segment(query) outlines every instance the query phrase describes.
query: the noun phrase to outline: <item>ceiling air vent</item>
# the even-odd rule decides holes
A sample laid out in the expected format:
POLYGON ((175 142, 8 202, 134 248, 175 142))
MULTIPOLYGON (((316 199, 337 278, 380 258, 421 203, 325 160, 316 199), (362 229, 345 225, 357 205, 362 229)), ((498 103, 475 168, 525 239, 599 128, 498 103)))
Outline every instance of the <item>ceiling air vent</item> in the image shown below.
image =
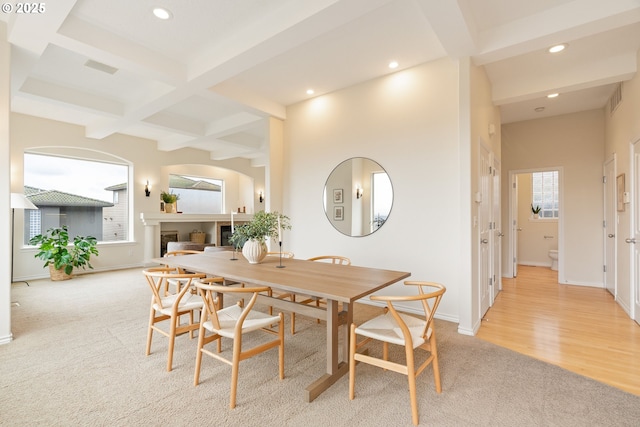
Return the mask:
POLYGON ((613 114, 616 109, 621 102, 622 100, 622 90, 621 92, 622 83, 619 83, 616 87, 613 93, 610 98, 609 102, 610 106, 610 114, 613 114))
POLYGON ((83 64, 87 67, 95 69, 109 74, 113 74, 119 70, 116 68, 103 63, 92 60, 87 60, 85 64, 83 64))

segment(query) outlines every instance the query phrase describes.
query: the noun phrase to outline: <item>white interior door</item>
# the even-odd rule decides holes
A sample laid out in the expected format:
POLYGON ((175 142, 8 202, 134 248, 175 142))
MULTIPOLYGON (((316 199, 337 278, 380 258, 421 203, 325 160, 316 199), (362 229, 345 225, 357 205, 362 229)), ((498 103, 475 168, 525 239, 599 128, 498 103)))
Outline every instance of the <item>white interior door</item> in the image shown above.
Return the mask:
POLYGON ((631 193, 632 222, 631 226, 632 236, 628 241, 632 253, 631 272, 631 277, 632 310, 631 316, 636 322, 640 323, 640 140, 636 140, 632 146, 632 166, 631 193))
POLYGON ((492 235, 493 239, 492 248, 492 261, 493 259, 492 273, 491 306, 493 306, 493 303, 498 293, 501 289, 502 265, 502 241, 501 206, 501 172, 500 163, 495 157, 493 161, 492 180, 492 213, 493 231, 492 235))
POLYGON ((491 236, 491 193, 490 189, 491 181, 491 170, 490 153, 484 144, 480 144, 480 180, 479 178, 480 192, 478 214, 479 242, 479 274, 480 296, 480 313, 482 318, 490 306, 491 300, 491 293, 490 289, 491 279, 491 264, 490 260, 491 252, 491 246, 490 242, 491 236))
POLYGON ((617 240, 616 201, 616 160, 614 155, 604 163, 604 211, 605 215, 604 220, 604 252, 605 256, 604 263, 604 279, 605 287, 612 295, 616 296, 617 270, 616 256, 617 240))
POLYGON ((518 214, 518 185, 517 174, 512 174, 511 189, 512 193, 510 210, 511 214, 510 222, 511 230, 511 251, 512 257, 511 257, 513 277, 517 277, 518 255, 518 239, 519 235, 518 214))

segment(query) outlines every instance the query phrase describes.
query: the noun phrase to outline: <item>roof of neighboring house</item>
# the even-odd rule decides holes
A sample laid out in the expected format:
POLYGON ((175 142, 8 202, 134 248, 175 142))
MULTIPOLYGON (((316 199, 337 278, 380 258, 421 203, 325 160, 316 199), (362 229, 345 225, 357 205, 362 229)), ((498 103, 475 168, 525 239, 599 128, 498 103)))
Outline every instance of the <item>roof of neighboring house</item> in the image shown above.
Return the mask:
POLYGON ((221 191, 221 186, 216 184, 211 183, 203 180, 195 180, 178 175, 171 174, 169 178, 169 188, 188 189, 193 189, 207 191, 221 191))
POLYGON ((122 184, 118 184, 110 186, 105 188, 106 191, 115 191, 126 190, 127 188, 127 183, 120 183, 122 184))
POLYGON ((110 207, 114 205, 112 203, 86 197, 63 192, 55 190, 50 190, 38 189, 33 187, 25 186, 24 188, 25 196, 38 207, 56 206, 79 207, 110 207))

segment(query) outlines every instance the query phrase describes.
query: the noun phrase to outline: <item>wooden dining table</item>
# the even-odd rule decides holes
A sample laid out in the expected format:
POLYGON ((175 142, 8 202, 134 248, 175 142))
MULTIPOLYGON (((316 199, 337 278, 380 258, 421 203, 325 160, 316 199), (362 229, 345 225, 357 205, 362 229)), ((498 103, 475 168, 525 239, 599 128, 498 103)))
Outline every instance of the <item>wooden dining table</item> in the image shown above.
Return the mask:
POLYGON ((348 371, 348 344, 349 338, 348 327, 353 321, 353 306, 356 301, 379 290, 410 276, 409 272, 388 270, 366 267, 350 266, 296 259, 281 259, 277 257, 268 257, 259 264, 251 264, 239 253, 224 251, 152 259, 157 263, 214 276, 223 277, 226 283, 243 283, 268 287, 310 297, 325 299, 326 307, 311 305, 262 295, 259 301, 270 306, 326 321, 326 368, 324 374, 306 388, 306 398, 308 402, 312 401, 348 371), (343 360, 340 360, 339 330, 342 325, 344 330, 343 349, 343 360))

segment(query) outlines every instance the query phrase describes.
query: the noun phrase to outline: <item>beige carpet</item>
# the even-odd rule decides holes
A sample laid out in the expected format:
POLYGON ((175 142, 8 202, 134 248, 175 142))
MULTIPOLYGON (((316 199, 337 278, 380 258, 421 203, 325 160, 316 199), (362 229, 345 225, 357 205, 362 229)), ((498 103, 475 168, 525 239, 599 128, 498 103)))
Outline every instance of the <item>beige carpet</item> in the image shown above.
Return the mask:
MULTIPOLYGON (((241 363, 237 408, 228 410, 230 367, 209 358, 204 359, 200 386, 192 385, 196 342, 185 336, 178 337, 173 372, 165 372, 167 341, 156 335, 149 358, 144 355, 149 292, 139 269, 114 272, 83 275, 66 282, 36 281, 12 285, 12 299, 20 304, 12 309, 14 341, 0 347, 0 426, 179 426, 208 425, 231 426, 380 426, 412 425, 405 376, 368 366, 359 366, 356 381, 356 400, 348 401, 348 376, 341 379, 312 403, 305 402, 303 389, 323 372, 324 364, 324 327, 299 315, 298 334, 286 336, 285 381, 277 380, 277 350, 268 352, 241 363)), ((640 398, 575 374, 474 338, 457 334, 455 324, 437 321, 443 394, 435 394, 432 371, 419 376, 420 425, 443 426, 640 426, 640 398)), ((367 317, 378 309, 357 306, 356 320, 367 317)))

